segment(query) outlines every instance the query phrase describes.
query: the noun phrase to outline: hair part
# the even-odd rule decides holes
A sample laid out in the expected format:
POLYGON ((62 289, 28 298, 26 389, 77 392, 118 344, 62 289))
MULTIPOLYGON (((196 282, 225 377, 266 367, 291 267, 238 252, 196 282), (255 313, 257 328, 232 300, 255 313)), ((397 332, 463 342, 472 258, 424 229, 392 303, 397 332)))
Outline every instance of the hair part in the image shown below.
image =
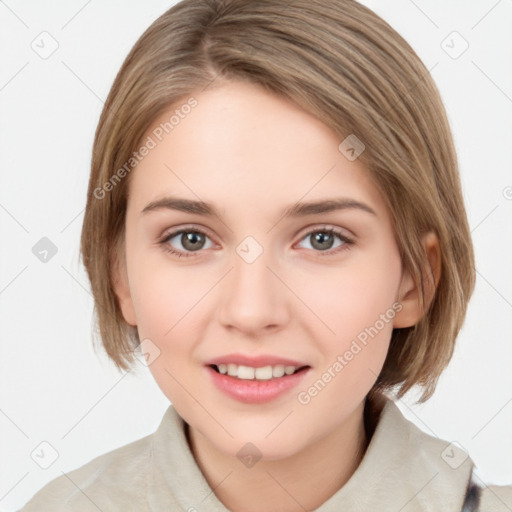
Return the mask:
POLYGON ((432 396, 439 377, 450 360, 475 283, 474 253, 463 200, 456 154, 446 113, 439 92, 428 71, 409 44, 377 14, 353 0, 296 0, 291 3, 284 0, 182 0, 157 19, 137 41, 118 72, 103 109, 95 135, 85 214, 81 238, 81 256, 89 277, 94 298, 96 323, 105 351, 119 369, 128 370, 134 362, 134 351, 140 343, 137 329, 124 321, 112 282, 123 261, 125 223, 130 177, 129 173, 99 199, 98 192, 129 160, 154 121, 165 111, 198 91, 234 80, 250 82, 291 101, 329 126, 343 139, 352 133, 366 145, 360 157, 388 206, 404 271, 409 271, 419 289, 423 318, 412 327, 393 330, 388 355, 372 391, 396 388, 399 398, 415 385, 423 387, 420 403, 432 396), (431 230, 440 241, 442 272, 433 297, 425 299, 426 284, 433 282, 433 273, 424 272, 428 261, 420 238, 431 230))

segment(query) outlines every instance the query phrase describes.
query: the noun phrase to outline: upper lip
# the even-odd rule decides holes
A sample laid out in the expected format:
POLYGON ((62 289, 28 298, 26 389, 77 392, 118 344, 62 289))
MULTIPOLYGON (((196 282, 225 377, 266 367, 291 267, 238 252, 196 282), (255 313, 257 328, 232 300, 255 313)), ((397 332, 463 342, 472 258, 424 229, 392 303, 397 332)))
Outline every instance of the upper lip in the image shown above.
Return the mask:
POLYGON ((280 365, 289 366, 294 366, 299 368, 305 366, 309 366, 299 361, 277 356, 263 354, 256 356, 250 356, 242 354, 228 354, 223 356, 219 356, 210 360, 205 363, 207 365, 232 364, 240 365, 258 368, 259 367, 280 365))

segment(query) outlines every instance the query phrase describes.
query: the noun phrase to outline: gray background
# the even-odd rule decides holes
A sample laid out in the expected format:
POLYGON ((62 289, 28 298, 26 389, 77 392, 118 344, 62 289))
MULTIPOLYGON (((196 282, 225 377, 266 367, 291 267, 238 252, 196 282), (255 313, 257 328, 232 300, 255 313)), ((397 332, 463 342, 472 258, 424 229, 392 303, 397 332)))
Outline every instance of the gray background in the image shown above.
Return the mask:
MULTIPOLYGON (((141 2, 84 0, 43 2, 6 0, 0 2, 0 316, 0 409, 1 455, 0 511, 13 510, 25 503, 43 484, 99 455, 153 432, 169 403, 143 364, 138 370, 120 375, 101 352, 94 352, 91 337, 93 303, 85 273, 78 261, 79 239, 85 203, 92 140, 103 102, 124 58, 140 34, 174 2, 156 0, 141 2), (34 255, 43 237, 49 238, 57 253, 48 252, 46 263, 34 255)), ((397 403, 408 418, 428 433, 463 446, 476 463, 484 482, 512 483, 512 232, 512 31, 512 0, 451 1, 439 0, 367 0, 363 2, 389 22, 418 52, 438 85, 446 106, 458 151, 464 194, 476 252, 477 285, 453 360, 442 377, 435 395, 425 405, 413 405, 416 392, 397 403)))

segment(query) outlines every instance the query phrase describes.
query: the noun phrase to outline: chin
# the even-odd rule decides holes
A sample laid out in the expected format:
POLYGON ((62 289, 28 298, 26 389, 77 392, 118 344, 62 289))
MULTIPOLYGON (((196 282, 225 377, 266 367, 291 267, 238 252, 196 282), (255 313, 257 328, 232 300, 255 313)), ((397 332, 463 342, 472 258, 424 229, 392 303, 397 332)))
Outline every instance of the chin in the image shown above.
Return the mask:
POLYGON ((286 459, 296 454, 305 447, 305 440, 292 436, 286 431, 272 433, 267 437, 269 430, 262 431, 259 429, 241 431, 240 433, 232 432, 234 439, 229 440, 223 439, 223 446, 218 447, 230 455, 241 459, 245 456, 251 456, 263 461, 274 461, 286 459))

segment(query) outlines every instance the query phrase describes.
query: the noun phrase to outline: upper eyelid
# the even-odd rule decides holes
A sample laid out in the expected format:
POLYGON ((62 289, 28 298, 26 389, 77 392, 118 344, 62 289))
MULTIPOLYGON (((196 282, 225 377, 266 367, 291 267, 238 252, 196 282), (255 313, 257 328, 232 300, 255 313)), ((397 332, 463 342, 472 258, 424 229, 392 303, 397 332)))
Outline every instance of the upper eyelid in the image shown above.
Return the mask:
POLYGON ((312 232, 323 231, 323 230, 328 231, 334 231, 339 233, 348 238, 355 238, 355 235, 351 231, 345 228, 326 223, 318 224, 306 227, 300 230, 297 234, 302 233, 304 237, 312 232))
POLYGON ((213 238, 210 232, 207 228, 194 226, 190 226, 184 225, 186 226, 181 227, 166 229, 163 233, 159 238, 163 240, 164 239, 168 239, 169 237, 173 237, 183 232, 192 232, 196 231, 205 234, 211 238, 213 238))

